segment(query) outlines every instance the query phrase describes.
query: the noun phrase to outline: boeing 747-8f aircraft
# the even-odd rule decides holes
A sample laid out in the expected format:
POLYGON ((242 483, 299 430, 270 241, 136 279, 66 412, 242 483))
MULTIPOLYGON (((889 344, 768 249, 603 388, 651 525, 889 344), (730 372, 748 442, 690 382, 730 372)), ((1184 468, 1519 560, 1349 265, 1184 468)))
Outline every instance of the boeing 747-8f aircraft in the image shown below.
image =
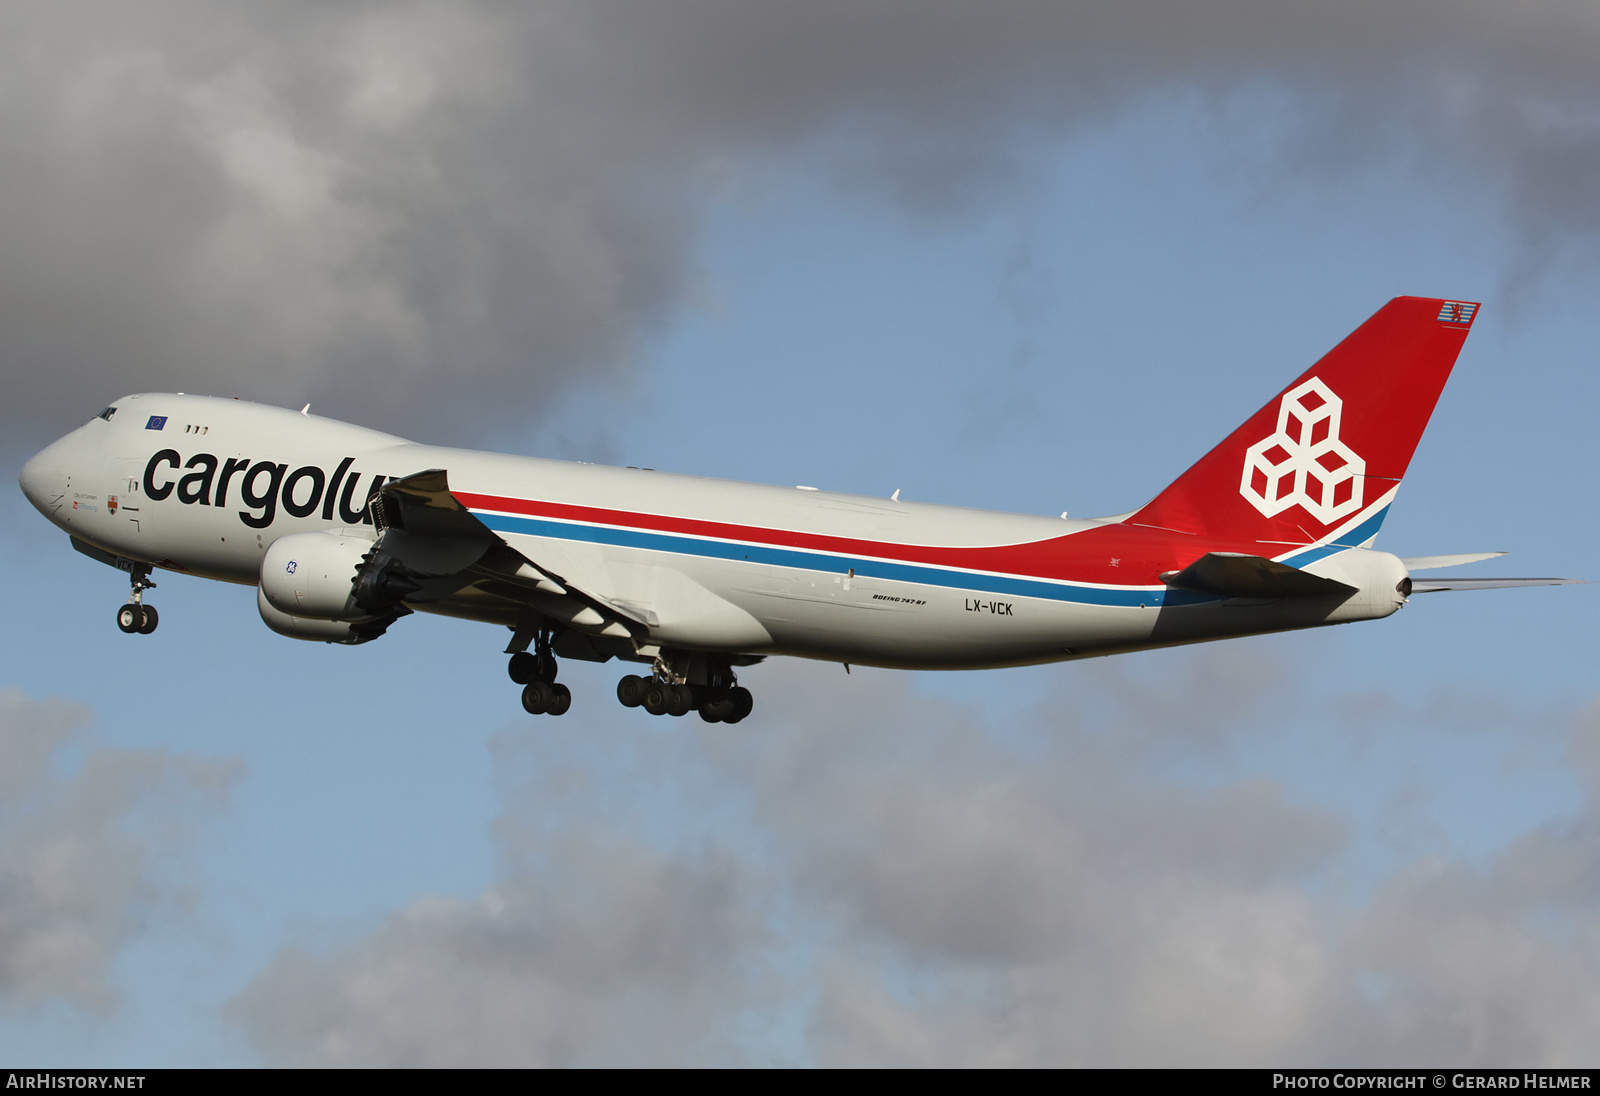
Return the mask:
POLYGON ((1561 579, 1418 580, 1410 574, 1500 553, 1401 559, 1371 547, 1478 309, 1472 302, 1395 298, 1151 501, 1129 515, 1085 521, 1002 514, 797 488, 772 487, 429 446, 340 422, 235 400, 153 393, 127 396, 31 459, 20 476, 25 495, 83 554, 129 573, 133 596, 117 615, 123 632, 153 632, 157 611, 143 600, 154 567, 257 586, 261 618, 283 636, 345 644, 371 642, 416 609, 498 624, 511 630, 509 671, 530 713, 564 714, 572 695, 557 679, 557 656, 602 662, 614 658, 651 666, 650 676, 623 676, 618 699, 651 711, 736 723, 752 710, 735 672, 773 654, 901 668, 986 668, 1070 660, 1149 648, 1387 617, 1421 591, 1560 583, 1561 579))

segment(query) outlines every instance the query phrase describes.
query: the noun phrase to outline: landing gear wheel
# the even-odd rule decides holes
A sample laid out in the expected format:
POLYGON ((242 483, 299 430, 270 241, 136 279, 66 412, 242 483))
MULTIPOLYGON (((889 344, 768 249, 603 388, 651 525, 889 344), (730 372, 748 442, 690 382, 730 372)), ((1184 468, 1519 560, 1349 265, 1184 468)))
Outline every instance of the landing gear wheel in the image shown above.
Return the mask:
POLYGON ((710 723, 725 722, 734 710, 734 702, 730 691, 725 689, 717 689, 712 691, 710 695, 700 706, 700 715, 703 720, 710 723))
MULTIPOLYGON (((519 650, 512 654, 507 665, 508 675, 515 684, 526 685, 537 682, 552 683, 556 680, 559 666, 553 650, 554 633, 548 630, 540 630, 535 638, 534 651, 519 650)), ((522 639, 522 632, 517 636, 522 639)))
MULTIPOLYGON (((555 687, 547 683, 535 681, 525 687, 522 694, 522 705, 529 714, 544 714, 552 710, 552 706, 557 702, 555 687)), ((566 703, 570 706, 570 692, 566 703)))
POLYGON ((649 680, 646 684, 642 700, 642 705, 650 715, 658 716, 666 714, 671 700, 671 686, 659 681, 649 680))
POLYGON ((546 711, 550 716, 561 716, 569 710, 572 701, 571 692, 567 686, 559 683, 545 685, 551 694, 551 699, 546 711))
POLYGON ((119 629, 124 633, 131 634, 138 633, 144 624, 145 610, 141 604, 128 603, 121 607, 118 612, 117 621, 119 629))
POLYGON ((642 677, 634 675, 627 675, 620 680, 617 687, 617 695, 619 700, 624 706, 632 708, 640 706, 643 702, 648 680, 642 677))
POLYGON ((158 614, 154 608, 143 603, 144 592, 157 586, 149 579, 150 569, 147 565, 136 565, 130 574, 131 601, 119 609, 117 618, 119 630, 128 634, 138 633, 149 634, 155 630, 158 620, 158 614))
POLYGON ((753 696, 748 689, 741 687, 736 687, 728 691, 733 705, 731 714, 724 716, 723 721, 729 723, 738 723, 750 714, 753 708, 753 696))
POLYGON ((694 706, 694 697, 690 686, 680 684, 669 687, 666 709, 667 713, 675 717, 685 716, 694 706))

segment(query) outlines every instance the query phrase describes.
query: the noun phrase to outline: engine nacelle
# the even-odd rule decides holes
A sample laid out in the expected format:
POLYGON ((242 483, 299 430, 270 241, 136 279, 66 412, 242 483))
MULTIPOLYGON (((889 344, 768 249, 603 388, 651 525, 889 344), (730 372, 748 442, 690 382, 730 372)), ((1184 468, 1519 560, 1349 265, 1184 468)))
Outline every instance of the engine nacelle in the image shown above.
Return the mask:
POLYGON ((258 609, 263 620, 271 630, 281 635, 297 639, 351 645, 363 643, 382 635, 388 621, 373 621, 362 623, 354 623, 298 617, 281 611, 269 602, 263 589, 258 588, 258 609))
POLYGON ((373 541, 329 531, 285 535, 270 544, 261 562, 259 590, 267 603, 284 615, 302 619, 358 621, 371 619, 374 615, 356 603, 354 585, 365 555, 374 549, 373 541))

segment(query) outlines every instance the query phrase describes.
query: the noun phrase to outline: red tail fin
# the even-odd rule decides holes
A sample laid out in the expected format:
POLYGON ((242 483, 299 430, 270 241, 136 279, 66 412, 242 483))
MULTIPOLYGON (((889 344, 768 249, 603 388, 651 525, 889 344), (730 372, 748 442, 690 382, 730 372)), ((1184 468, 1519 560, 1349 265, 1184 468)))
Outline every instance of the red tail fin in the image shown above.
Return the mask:
POLYGON ((1476 315, 1476 303, 1408 297, 1396 297, 1126 522, 1227 538, 1306 543, 1334 540, 1351 544, 1370 539, 1406 469, 1476 315))

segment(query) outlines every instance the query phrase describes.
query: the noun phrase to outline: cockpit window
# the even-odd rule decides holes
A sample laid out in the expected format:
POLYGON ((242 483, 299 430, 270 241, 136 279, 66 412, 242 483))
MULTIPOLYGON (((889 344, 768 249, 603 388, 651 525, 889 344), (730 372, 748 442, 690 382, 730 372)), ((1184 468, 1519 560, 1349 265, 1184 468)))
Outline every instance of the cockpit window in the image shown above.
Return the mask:
POLYGON ((110 421, 117 410, 117 406, 108 406, 96 417, 103 420, 110 421))

